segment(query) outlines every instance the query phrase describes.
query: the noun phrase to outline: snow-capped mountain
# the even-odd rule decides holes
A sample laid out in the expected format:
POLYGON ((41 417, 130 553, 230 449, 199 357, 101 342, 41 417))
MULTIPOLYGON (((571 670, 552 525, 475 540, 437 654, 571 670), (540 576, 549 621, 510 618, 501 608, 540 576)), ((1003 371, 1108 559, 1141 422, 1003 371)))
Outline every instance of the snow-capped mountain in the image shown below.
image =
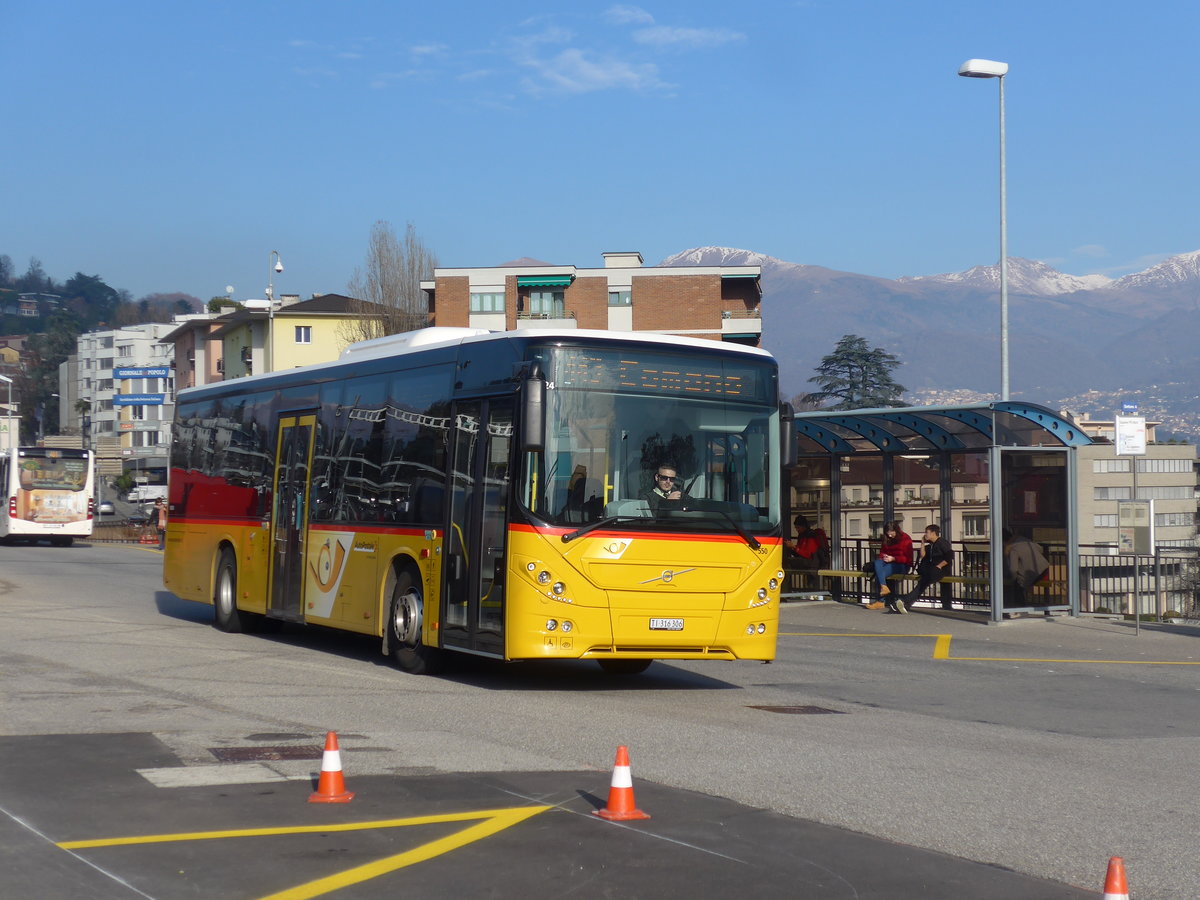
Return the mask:
MULTIPOLYGON (((993 397, 999 385, 998 266, 981 266, 956 274, 889 279, 794 263, 745 249, 710 246, 687 250, 667 258, 660 265, 760 265, 762 269, 763 345, 780 359, 782 389, 787 397, 806 390, 815 365, 845 334, 856 334, 898 356, 902 362, 896 379, 913 392, 965 390, 993 397)), ((1200 355, 1193 350, 1200 313, 1200 251, 1175 256, 1145 271, 1114 281, 1103 276, 1069 276, 1037 261, 1010 258, 1010 354, 1013 396, 1053 405, 1084 392, 1157 390, 1154 385, 1200 383, 1200 355)), ((1164 399, 1160 415, 1177 414, 1192 425, 1176 425, 1180 433, 1200 435, 1200 402, 1193 386, 1187 398, 1164 399)))
MULTIPOLYGON (((1010 292, 1038 296, 1051 296, 1104 288, 1112 284, 1112 279, 1098 274, 1079 276, 1063 273, 1040 261, 1017 257, 1008 257, 1008 288, 1010 292)), ((1000 280, 1000 267, 998 263, 990 266, 976 266, 964 272, 902 277, 898 280, 903 283, 930 281, 999 290, 1000 280)))
POLYGON ((658 265, 665 266, 717 266, 758 265, 763 266, 775 264, 794 265, 800 268, 809 268, 802 264, 786 263, 764 254, 742 249, 713 246, 708 246, 683 251, 664 260, 658 265))
POLYGON ((1200 281, 1200 250, 1171 257, 1143 271, 1125 276, 1113 282, 1111 286, 1116 289, 1172 286, 1189 281, 1200 281))

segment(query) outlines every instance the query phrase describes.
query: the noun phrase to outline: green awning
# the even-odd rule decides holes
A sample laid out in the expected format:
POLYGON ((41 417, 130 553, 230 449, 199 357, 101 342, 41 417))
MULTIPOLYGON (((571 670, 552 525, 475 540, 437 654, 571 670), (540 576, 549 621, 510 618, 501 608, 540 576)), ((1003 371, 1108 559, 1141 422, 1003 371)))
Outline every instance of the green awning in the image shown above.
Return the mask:
POLYGON ((566 275, 561 276, 518 276, 518 287, 568 287, 572 282, 572 276, 566 275))

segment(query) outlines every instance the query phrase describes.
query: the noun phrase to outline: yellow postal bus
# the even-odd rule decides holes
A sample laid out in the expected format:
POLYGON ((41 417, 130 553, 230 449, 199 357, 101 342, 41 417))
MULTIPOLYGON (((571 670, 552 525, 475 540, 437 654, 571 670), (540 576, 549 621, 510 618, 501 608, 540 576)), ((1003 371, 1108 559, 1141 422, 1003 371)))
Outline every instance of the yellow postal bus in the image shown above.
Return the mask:
POLYGON ((314 624, 377 636, 383 650, 408 672, 431 672, 450 650, 507 660, 593 659, 612 672, 639 672, 654 659, 773 659, 781 583, 780 483, 781 418, 775 360, 763 350, 700 340, 579 330, 491 333, 468 329, 432 328, 351 345, 336 362, 228 381, 179 392, 173 432, 164 582, 179 597, 213 603, 216 627, 233 632, 282 621, 314 624), (651 496, 656 473, 672 466, 679 500, 651 496))

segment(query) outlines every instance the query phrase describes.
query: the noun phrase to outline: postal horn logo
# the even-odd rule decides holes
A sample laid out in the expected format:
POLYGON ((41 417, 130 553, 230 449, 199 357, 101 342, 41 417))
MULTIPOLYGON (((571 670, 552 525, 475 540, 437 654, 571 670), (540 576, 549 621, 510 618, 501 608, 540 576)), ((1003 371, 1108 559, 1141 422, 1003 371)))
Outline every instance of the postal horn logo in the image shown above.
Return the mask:
POLYGON ((345 563, 346 551, 342 543, 328 538, 319 551, 315 561, 310 562, 310 567, 317 586, 323 592, 327 592, 335 586, 340 578, 345 563))

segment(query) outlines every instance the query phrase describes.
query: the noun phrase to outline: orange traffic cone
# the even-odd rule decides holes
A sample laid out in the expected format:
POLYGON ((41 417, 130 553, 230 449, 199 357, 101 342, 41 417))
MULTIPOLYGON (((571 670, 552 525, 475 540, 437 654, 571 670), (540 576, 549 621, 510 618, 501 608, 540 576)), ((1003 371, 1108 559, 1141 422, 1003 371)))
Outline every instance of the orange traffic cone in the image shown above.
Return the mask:
POLYGON ((340 752, 336 732, 331 731, 327 733, 317 791, 309 796, 309 803, 348 803, 354 796, 354 792, 346 792, 340 757, 340 752))
POLYGON ((1129 900, 1129 893, 1123 859, 1115 856, 1110 858, 1106 875, 1103 900, 1129 900))
POLYGON ((617 748, 615 762, 607 805, 604 809, 593 810, 593 814, 611 821, 646 819, 651 817, 635 807, 628 751, 626 746, 622 745, 617 748))

